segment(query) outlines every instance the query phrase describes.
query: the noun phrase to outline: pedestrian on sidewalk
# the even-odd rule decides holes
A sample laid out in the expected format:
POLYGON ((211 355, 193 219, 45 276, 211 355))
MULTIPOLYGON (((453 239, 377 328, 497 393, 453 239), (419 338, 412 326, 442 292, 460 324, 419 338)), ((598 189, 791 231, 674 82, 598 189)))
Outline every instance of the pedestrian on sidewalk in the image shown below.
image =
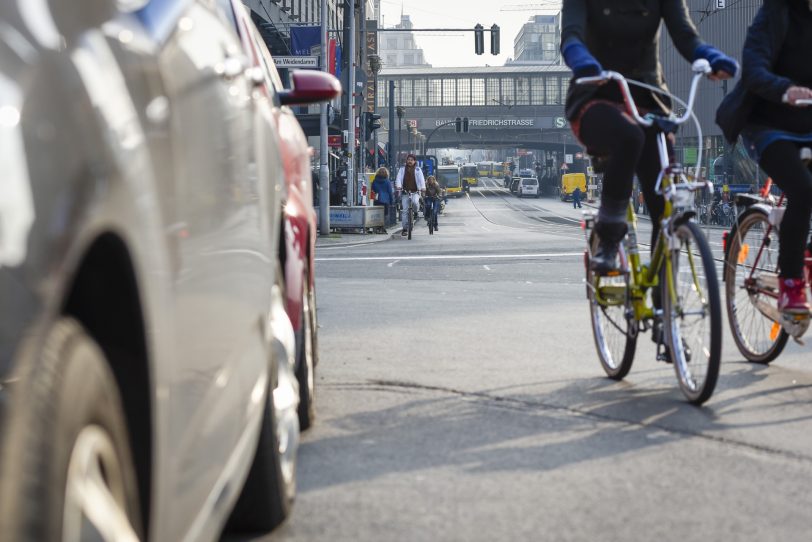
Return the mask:
POLYGON ((573 192, 573 208, 582 208, 581 199, 581 191, 580 187, 576 187, 574 191, 573 192))
POLYGON ((388 169, 384 167, 380 167, 376 172, 375 177, 372 183, 371 187, 374 197, 374 206, 384 206, 385 224, 389 224, 390 207, 394 204, 395 200, 393 187, 389 179, 389 173, 388 169))
POLYGON ((419 197, 425 193, 426 184, 422 170, 417 166, 415 154, 409 154, 406 159, 406 164, 400 168, 396 177, 395 186, 397 192, 401 193, 402 209, 402 236, 407 236, 408 220, 409 199, 411 198, 414 210, 419 209, 419 197))

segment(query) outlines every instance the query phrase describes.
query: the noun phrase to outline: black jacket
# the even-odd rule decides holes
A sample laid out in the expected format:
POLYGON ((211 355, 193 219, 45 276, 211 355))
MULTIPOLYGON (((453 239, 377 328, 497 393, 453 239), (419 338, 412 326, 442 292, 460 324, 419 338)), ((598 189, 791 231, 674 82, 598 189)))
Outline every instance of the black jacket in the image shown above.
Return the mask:
POLYGON ((789 11, 785 0, 766 0, 748 30, 742 55, 742 77, 732 92, 725 97, 717 110, 716 121, 729 142, 734 143, 745 126, 758 99, 762 99, 780 103, 784 94, 792 83, 789 79, 773 74, 772 69, 779 54, 789 26, 789 11))
MULTIPOLYGON (((696 48, 703 44, 689 16, 684 0, 564 0, 562 10, 562 50, 570 40, 575 39, 584 44, 605 70, 617 71, 627 77, 666 89, 662 68, 659 59, 659 39, 661 22, 665 22, 668 32, 681 55, 691 62, 696 48)), ((572 120, 587 101, 598 98, 622 101, 616 85, 590 86, 577 86, 571 83, 567 98, 566 117, 572 120)), ((631 88, 638 106, 645 108, 659 107, 658 100, 653 100, 649 91, 641 91, 636 87, 631 88)))

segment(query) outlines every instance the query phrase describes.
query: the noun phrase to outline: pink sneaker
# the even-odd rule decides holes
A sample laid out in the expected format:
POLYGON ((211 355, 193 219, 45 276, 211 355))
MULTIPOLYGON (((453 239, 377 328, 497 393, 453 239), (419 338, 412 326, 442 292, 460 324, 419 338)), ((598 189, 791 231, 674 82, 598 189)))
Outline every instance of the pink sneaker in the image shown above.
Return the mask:
POLYGON ((810 306, 807 301, 806 292, 806 285, 804 280, 800 278, 779 278, 779 294, 778 306, 779 310, 786 313, 797 314, 810 314, 810 306))

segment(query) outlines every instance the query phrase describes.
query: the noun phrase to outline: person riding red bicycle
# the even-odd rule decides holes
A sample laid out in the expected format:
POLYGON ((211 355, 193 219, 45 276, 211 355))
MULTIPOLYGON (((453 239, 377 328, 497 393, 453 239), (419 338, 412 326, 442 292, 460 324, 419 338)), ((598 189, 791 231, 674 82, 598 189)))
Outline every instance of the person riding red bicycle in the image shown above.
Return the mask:
MULTIPOLYGON (((624 76, 666 90, 658 53, 660 26, 664 22, 677 49, 689 61, 705 58, 712 68, 711 80, 726 79, 735 75, 738 69, 736 61, 715 48, 701 41, 691 20, 684 0, 638 0, 614 4, 598 0, 564 0, 563 8, 561 53, 574 74, 567 96, 565 113, 576 136, 592 155, 601 157, 604 173, 602 198, 595 227, 599 240, 598 250, 592 255, 590 265, 596 273, 605 274, 618 270, 617 257, 618 247, 627 230, 626 213, 632 191, 633 177, 637 173, 652 220, 652 248, 659 232, 658 218, 664 210, 664 199, 655 193, 655 186, 660 167, 655 130, 643 128, 626 111, 621 93, 615 84, 595 85, 577 85, 575 79, 600 75, 604 69, 619 72, 624 76)), ((632 86, 632 95, 641 112, 666 112, 670 107, 670 100, 649 90, 632 86)))
POLYGON ((731 93, 724 99, 717 112, 717 122, 730 142, 735 143, 741 133, 745 145, 761 167, 786 194, 787 204, 779 229, 779 290, 778 309, 786 315, 810 315, 810 306, 807 300, 804 273, 804 251, 809 235, 812 212, 812 173, 800 154, 800 148, 812 146, 812 103, 812 65, 808 56, 812 46, 812 3, 807 0, 765 0, 748 31, 742 57, 742 78, 731 93))

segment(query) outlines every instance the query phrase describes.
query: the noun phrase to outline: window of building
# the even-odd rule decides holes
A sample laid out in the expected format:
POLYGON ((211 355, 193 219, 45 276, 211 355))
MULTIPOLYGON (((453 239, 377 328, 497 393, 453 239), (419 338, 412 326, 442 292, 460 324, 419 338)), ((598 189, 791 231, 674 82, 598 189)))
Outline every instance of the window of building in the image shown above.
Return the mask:
POLYGON ((400 100, 400 105, 407 107, 412 106, 412 88, 413 80, 409 79, 405 79, 400 82, 401 91, 400 100))
POLYGON ((511 105, 515 103, 514 83, 514 79, 511 77, 505 77, 501 79, 501 103, 508 105, 511 105))
POLYGON ((404 65, 414 65, 414 54, 408 53, 410 54, 404 54, 404 65))
POLYGON ((377 104, 378 108, 383 108, 388 107, 388 81, 383 81, 384 84, 379 84, 378 87, 377 100, 377 104))
POLYGON ((414 81, 413 96, 413 100, 414 106, 419 107, 427 105, 427 81, 423 79, 414 81))
POLYGON ((397 38, 387 38, 387 48, 390 49, 397 49, 397 38))
POLYGON ((530 81, 531 101, 531 105, 545 105, 544 79, 541 77, 532 77, 530 81))
POLYGON ((443 106, 456 106, 456 79, 443 79, 443 106))
POLYGON ((530 96, 529 79, 522 77, 515 79, 516 99, 516 105, 530 105, 530 96))
POLYGON ((386 62, 389 67, 396 67, 397 65, 397 55, 391 54, 386 56, 386 62))
POLYGON ((499 78, 488 78, 486 81, 486 99, 487 105, 492 105, 501 101, 500 96, 499 78))
POLYGON ((485 80, 481 78, 471 79, 471 106, 481 106, 485 105, 485 80))
POLYGON ((550 105, 561 104, 560 95, 560 84, 559 77, 555 76, 546 76, 546 103, 550 105))
POLYGON ((566 98, 569 87, 569 79, 566 77, 560 77, 561 87, 561 92, 560 96, 562 105, 566 102, 566 98))
POLYGON ((457 106, 471 106, 471 83, 470 79, 457 79, 457 106))
POLYGON ((442 80, 438 79, 429 79, 428 82, 428 106, 442 106, 442 97, 441 93, 442 89, 442 80))

